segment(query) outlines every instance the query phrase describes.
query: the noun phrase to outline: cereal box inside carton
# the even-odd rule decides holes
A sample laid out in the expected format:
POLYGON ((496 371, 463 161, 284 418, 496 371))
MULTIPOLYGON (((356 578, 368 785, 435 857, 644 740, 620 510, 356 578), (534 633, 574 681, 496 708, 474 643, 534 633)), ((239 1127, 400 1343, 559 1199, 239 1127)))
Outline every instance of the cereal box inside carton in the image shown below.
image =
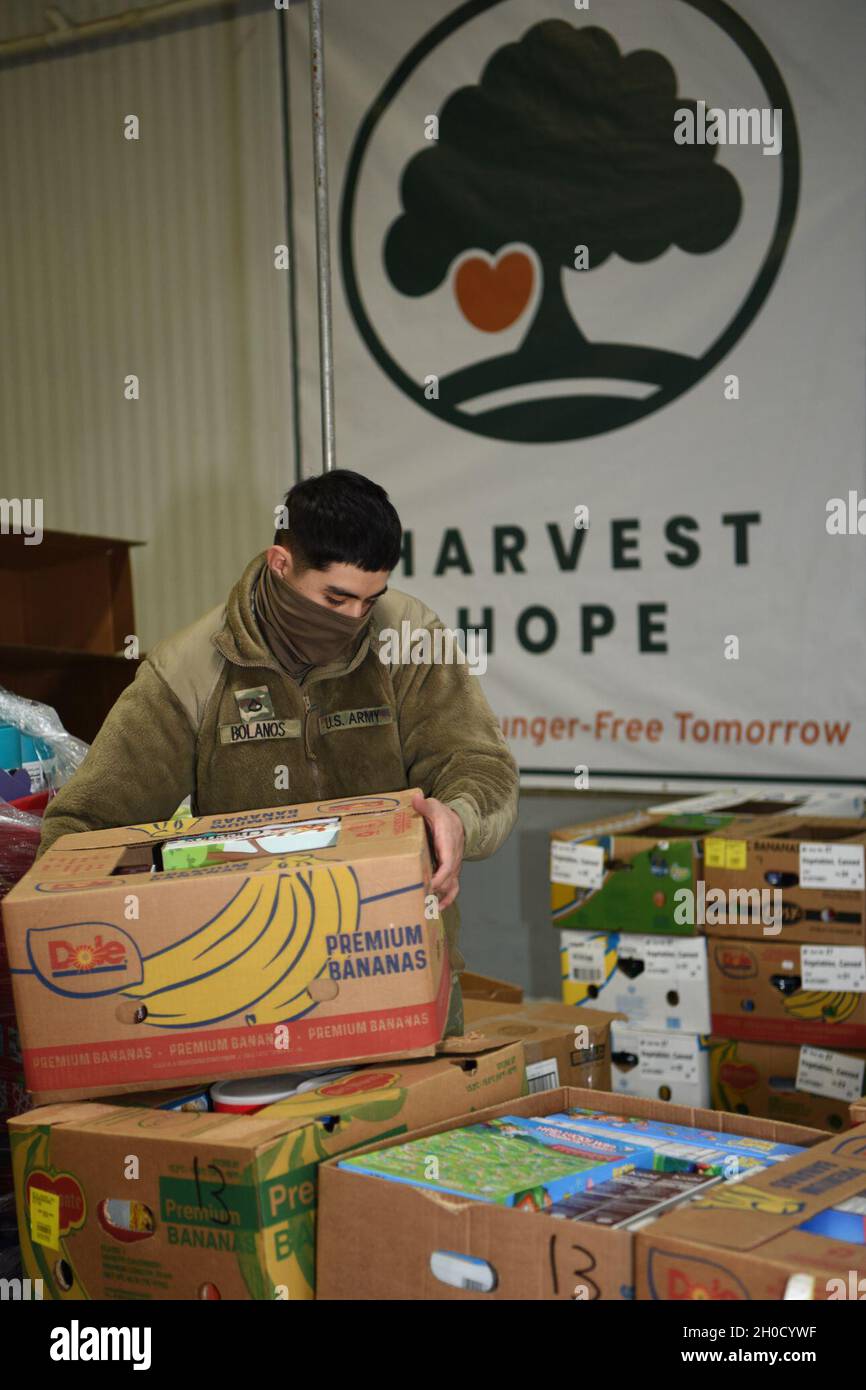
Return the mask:
MULTIPOLYGON (((470 1301, 581 1300, 627 1300, 634 1297, 636 1232, 556 1219, 547 1213, 468 1200, 349 1171, 336 1158, 325 1161, 319 1171, 319 1206, 317 1240, 318 1298, 337 1300, 451 1300, 470 1301), (387 1250, 388 1258, 370 1259, 370 1251, 387 1250), (456 1260, 461 1270, 455 1283, 451 1274, 456 1260)), ((564 1087, 419 1128, 404 1138, 383 1140, 353 1151, 357 1154, 507 1115, 541 1118, 576 1106, 602 1110, 611 1116, 630 1117, 755 1138, 769 1146, 781 1142, 807 1147, 826 1137, 816 1130, 628 1096, 564 1087)), ((777 1165, 779 1175, 795 1160, 789 1158, 777 1165)))
POLYGON ((87 1097, 257 1071, 261 1073, 334 1063, 432 1054, 445 1026, 451 983, 446 938, 428 889, 432 871, 424 821, 411 808, 412 789, 395 794, 299 805, 63 836, 44 854, 4 901, 4 922, 28 1087, 42 1100, 87 1097))

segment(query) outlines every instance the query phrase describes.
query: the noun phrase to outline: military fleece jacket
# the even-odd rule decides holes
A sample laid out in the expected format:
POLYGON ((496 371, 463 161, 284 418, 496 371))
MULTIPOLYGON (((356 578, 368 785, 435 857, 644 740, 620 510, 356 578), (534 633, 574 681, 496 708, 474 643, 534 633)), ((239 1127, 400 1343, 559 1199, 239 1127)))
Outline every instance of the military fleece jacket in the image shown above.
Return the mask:
MULTIPOLYGON (((375 602, 364 636, 348 658, 310 669, 299 682, 286 675, 266 645, 256 622, 252 596, 265 560, 264 553, 251 562, 225 603, 159 644, 144 659, 134 681, 113 705, 82 766, 47 807, 39 853, 65 833, 168 819, 187 795, 197 816, 393 791, 413 786, 451 806, 464 824, 466 860, 491 856, 507 838, 517 818, 518 771, 477 679, 465 664, 384 664, 378 652, 389 630, 400 635, 444 627, 437 615, 420 601, 393 588, 375 602)), ((459 915, 456 904, 443 912, 454 978, 447 1032, 463 1032, 462 1005, 456 974, 465 964, 458 948, 459 915)))

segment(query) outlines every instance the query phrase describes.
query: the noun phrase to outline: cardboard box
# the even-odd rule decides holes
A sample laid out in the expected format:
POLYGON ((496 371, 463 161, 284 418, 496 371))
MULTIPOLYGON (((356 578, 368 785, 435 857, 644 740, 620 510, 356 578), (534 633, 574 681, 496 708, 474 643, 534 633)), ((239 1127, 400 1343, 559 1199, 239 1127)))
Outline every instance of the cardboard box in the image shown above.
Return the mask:
POLYGON ((187 1113, 104 1103, 75 1103, 42 1108, 10 1123, 22 1257, 26 1276, 45 1280, 45 1298, 136 1299, 308 1299, 313 1296, 317 1170, 320 1159, 493 1103, 515 1104, 524 1087, 522 1048, 517 1043, 479 1053, 371 1067, 251 1115, 187 1113), (131 1154, 139 1160, 139 1178, 127 1181, 131 1154))
POLYGON ((827 1212, 866 1191, 866 1125, 816 1144, 808 1151, 736 1184, 716 1186, 681 1210, 672 1209, 637 1234, 637 1297, 643 1300, 781 1300, 787 1296, 818 1300, 862 1298, 866 1292, 866 1244, 814 1229, 830 1222, 827 1212), (802 1229, 810 1221, 813 1230, 802 1229))
POLYGON ((777 941, 729 940, 715 937, 708 942, 712 1032, 722 1037, 763 1042, 798 1043, 836 1050, 866 1048, 866 985, 863 947, 825 946, 777 941))
POLYGON ((500 1003, 471 1000, 464 1002, 465 1030, 478 1030, 490 1041, 510 1042, 520 1040, 525 1052, 527 1087, 530 1094, 567 1085, 606 1091, 611 1089, 610 1028, 614 1015, 594 1010, 577 1009, 546 1000, 526 1004, 504 1005, 500 1003))
POLYGON ((431 864, 424 822, 411 808, 412 791, 61 836, 5 899, 3 914, 28 1086, 42 1100, 162 1087, 250 1072, 432 1054, 446 1021, 452 979, 442 923, 424 914, 431 864), (167 872, 158 870, 165 845, 199 832, 253 845, 234 860, 167 872))
MULTIPOLYGON (((318 1298, 329 1300, 620 1300, 634 1297, 634 1232, 555 1219, 543 1212, 519 1210, 455 1198, 346 1171, 331 1160, 324 1163, 319 1173, 318 1298), (473 1261, 475 1273, 459 1286, 444 1282, 431 1269, 431 1257, 443 1276, 448 1275, 449 1254, 473 1261), (370 1259, 370 1251, 387 1251, 387 1258, 370 1259)), ((413 1138, 508 1114, 541 1117, 576 1106, 602 1109, 614 1115, 638 1116, 806 1146, 825 1137, 818 1131, 633 1098, 574 1088, 561 1088, 419 1129, 406 1138, 413 1138)))
POLYGON ((550 866, 552 920, 558 928, 611 932, 695 936, 696 926, 683 922, 674 896, 678 888, 694 889, 700 874, 703 835, 735 824, 735 818, 728 814, 683 816, 662 819, 643 814, 627 813, 598 823, 565 827, 552 832, 550 866))
POLYGON ((813 816, 850 817, 863 816, 866 811, 866 788, 818 788, 803 792, 788 791, 765 787, 730 786, 707 794, 688 797, 649 808, 648 814, 664 817, 680 814, 702 814, 728 811, 739 817, 774 815, 788 811, 797 811, 813 816))
POLYGON ((515 984, 465 970, 459 977, 463 999, 518 1004, 522 1002, 524 995, 523 988, 515 984))
POLYGON ((562 1002, 591 1009, 600 1008, 623 1014, 634 1024, 654 1029, 707 1033, 711 1029, 706 939, 698 938, 667 937, 622 933, 561 932, 562 1002))
POLYGON ((787 815, 756 822, 739 830, 735 824, 706 837, 704 861, 706 935, 746 939, 786 938, 800 942, 866 946, 866 831, 862 820, 809 818, 804 815, 787 815), (719 895, 715 902, 710 897, 711 892, 719 895))
POLYGON ((710 1079, 708 1039, 702 1035, 685 1032, 666 1032, 634 1027, 630 1023, 614 1021, 611 1026, 611 1089, 616 1093, 704 1108, 710 1107, 710 1079))
POLYGON ((781 1120, 836 1132, 856 1122, 849 1117, 849 1104, 859 1097, 864 1087, 866 1052, 842 1052, 806 1046, 739 1041, 714 1037, 710 1040, 711 1103, 715 1108, 741 1114, 781 1120))

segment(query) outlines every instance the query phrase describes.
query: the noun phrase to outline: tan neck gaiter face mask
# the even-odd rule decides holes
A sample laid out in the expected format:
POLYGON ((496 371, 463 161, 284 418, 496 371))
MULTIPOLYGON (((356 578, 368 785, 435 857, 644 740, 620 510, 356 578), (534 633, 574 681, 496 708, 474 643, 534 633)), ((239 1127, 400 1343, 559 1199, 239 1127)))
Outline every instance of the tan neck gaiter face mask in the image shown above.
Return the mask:
POLYGON ((357 620, 330 609, 308 598, 289 582, 275 575, 266 564, 260 576, 255 595, 256 612, 262 632, 272 653, 283 668, 294 676, 313 666, 325 665, 349 653, 360 633, 370 623, 371 613, 357 620))

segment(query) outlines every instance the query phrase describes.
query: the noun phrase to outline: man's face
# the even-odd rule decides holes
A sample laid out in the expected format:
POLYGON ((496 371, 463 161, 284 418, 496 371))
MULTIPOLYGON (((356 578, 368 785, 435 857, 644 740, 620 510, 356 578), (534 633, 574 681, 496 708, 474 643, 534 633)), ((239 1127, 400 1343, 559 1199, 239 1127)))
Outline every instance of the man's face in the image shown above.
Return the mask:
POLYGON ((274 545, 268 552, 268 564, 283 578, 312 601, 334 611, 356 620, 367 616, 377 598, 386 591, 390 571, 368 572, 349 564, 335 563, 326 570, 309 569, 300 575, 296 574, 290 552, 274 545))

